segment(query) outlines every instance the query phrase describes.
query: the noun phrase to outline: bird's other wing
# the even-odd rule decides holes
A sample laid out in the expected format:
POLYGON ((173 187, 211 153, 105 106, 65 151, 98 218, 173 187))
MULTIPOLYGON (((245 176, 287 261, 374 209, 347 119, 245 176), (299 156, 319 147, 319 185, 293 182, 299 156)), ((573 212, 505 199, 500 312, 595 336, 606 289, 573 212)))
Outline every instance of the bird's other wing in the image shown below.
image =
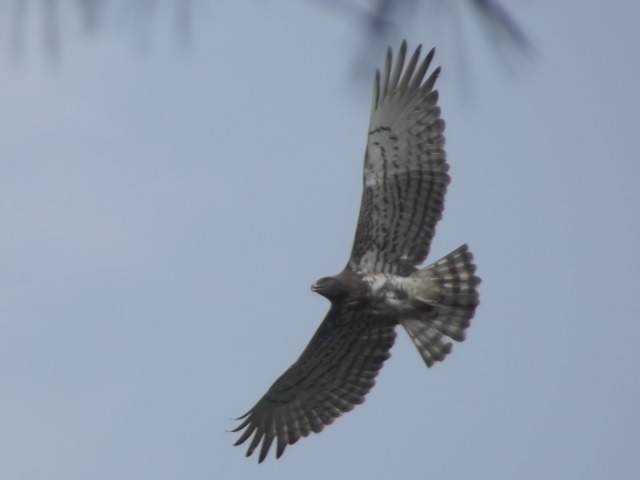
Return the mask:
POLYGON ((391 48, 387 52, 384 70, 376 72, 366 153, 364 162, 363 191, 357 228, 349 265, 351 269, 370 272, 382 272, 407 275, 427 257, 437 222, 442 218, 446 189, 450 179, 444 151, 444 122, 441 118, 437 91, 433 88, 440 71, 439 66, 425 79, 434 54, 432 49, 420 62, 421 50, 420 45, 406 63, 407 44, 403 41, 394 64, 391 48))
POLYGON ((389 355, 395 339, 394 322, 373 324, 368 320, 366 311, 332 307, 298 360, 280 376, 253 408, 239 419, 243 422, 232 431, 243 433, 234 445, 239 445, 251 438, 246 455, 250 456, 260 445, 258 461, 262 463, 275 440, 277 459, 281 456, 287 446, 295 443, 312 432, 318 433, 342 414, 349 411, 362 402, 375 383, 375 378, 389 355))

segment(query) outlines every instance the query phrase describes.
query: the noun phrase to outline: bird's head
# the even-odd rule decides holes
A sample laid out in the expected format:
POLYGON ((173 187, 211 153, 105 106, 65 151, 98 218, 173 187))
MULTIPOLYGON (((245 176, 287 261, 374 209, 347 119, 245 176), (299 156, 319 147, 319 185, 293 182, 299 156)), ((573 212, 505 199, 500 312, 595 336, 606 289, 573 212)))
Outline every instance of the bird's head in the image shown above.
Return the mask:
POLYGON ((332 301, 336 300, 340 298, 346 294, 345 288, 339 280, 338 278, 329 276, 330 277, 324 277, 320 279, 311 286, 312 291, 321 295, 332 301))

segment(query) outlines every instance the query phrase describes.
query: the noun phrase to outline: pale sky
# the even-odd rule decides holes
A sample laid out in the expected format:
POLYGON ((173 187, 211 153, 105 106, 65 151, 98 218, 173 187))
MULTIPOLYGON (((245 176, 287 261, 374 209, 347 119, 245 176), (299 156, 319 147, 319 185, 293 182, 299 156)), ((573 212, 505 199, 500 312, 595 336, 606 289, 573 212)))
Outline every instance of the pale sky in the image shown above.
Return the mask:
POLYGON ((450 26, 420 20, 399 30, 394 42, 437 47, 436 62, 444 68, 439 80, 452 182, 432 250, 432 261, 466 241, 475 253, 481 278, 481 304, 466 339, 444 363, 427 370, 403 332, 367 401, 323 431, 294 445, 277 461, 270 455, 262 466, 232 445, 238 435, 227 432, 301 352, 327 311, 328 302, 308 289, 317 278, 340 271, 348 258, 358 211, 371 82, 353 81, 353 68, 365 40, 359 25, 311 2, 221 2, 196 9, 192 45, 186 48, 175 41, 170 15, 160 16, 144 49, 125 26, 116 24, 101 35, 87 38, 68 11, 59 66, 52 68, 40 49, 36 17, 20 66, 4 55, 0 83, 0 478, 49 480, 414 478, 418 479, 565 480, 639 479, 640 441, 640 308, 638 301, 640 180, 639 3, 632 1, 574 2, 508 2, 512 12, 532 39, 535 51, 505 66, 470 15, 463 20, 464 59, 450 26))

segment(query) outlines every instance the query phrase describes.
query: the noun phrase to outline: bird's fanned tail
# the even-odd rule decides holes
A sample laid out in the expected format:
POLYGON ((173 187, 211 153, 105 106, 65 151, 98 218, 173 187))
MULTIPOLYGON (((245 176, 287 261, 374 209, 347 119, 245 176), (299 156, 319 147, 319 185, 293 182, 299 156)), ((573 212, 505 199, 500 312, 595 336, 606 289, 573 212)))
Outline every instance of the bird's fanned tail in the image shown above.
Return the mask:
POLYGON ((464 340, 467 329, 479 303, 477 287, 481 279, 475 275, 476 267, 473 261, 473 256, 465 244, 429 266, 412 274, 418 281, 414 291, 415 299, 426 306, 424 312, 400 321, 414 343, 427 366, 431 367, 435 362, 443 360, 453 347, 449 339, 460 342, 464 340))

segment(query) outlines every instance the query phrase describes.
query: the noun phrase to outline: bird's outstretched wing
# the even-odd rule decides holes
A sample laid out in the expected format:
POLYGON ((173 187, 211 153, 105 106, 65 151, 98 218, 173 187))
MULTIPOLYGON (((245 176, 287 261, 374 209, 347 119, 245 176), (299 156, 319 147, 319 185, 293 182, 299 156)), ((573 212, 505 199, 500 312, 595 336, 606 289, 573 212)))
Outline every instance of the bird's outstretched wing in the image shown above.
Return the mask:
POLYGON ((264 460, 275 439, 276 445, 276 458, 280 457, 286 448, 312 432, 318 433, 343 413, 351 410, 357 405, 363 402, 366 395, 375 384, 375 378, 387 358, 395 339, 394 322, 373 324, 365 311, 332 307, 298 360, 280 376, 253 408, 238 420, 244 420, 233 432, 244 430, 235 445, 239 445, 251 438, 247 452, 249 457, 260 444, 259 463, 264 460))
POLYGON ((426 259, 437 223, 442 216, 445 192, 450 179, 444 151, 444 122, 440 117, 437 91, 433 88, 440 71, 439 66, 424 80, 434 54, 432 49, 420 63, 421 49, 420 45, 405 65, 407 46, 403 41, 394 64, 391 49, 388 50, 383 72, 376 71, 367 147, 364 161, 363 192, 358 223, 349 265, 351 269, 369 272, 382 272, 406 275, 426 259))

